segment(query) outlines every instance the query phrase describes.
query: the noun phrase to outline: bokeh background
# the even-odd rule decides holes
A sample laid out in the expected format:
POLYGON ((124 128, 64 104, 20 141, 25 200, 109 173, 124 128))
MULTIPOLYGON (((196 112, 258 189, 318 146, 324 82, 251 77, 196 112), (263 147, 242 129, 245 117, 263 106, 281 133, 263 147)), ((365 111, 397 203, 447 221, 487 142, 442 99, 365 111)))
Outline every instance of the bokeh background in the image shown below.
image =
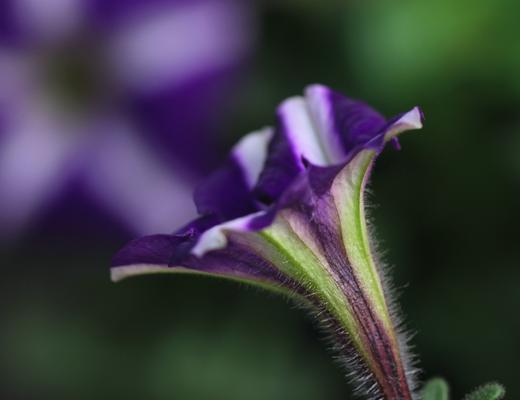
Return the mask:
POLYGON ((394 280, 425 378, 441 375, 449 380, 455 400, 484 381, 497 380, 507 385, 509 399, 519 398, 518 361, 520 354, 520 230, 520 3, 514 0, 348 1, 279 0, 248 2, 205 0, 184 1, 6 0, 0 1, 0 263, 0 397, 7 399, 272 399, 349 399, 350 388, 331 359, 313 322, 283 298, 225 281, 179 276, 144 277, 111 284, 108 271, 111 255, 130 238, 148 232, 173 230, 191 217, 190 192, 241 135, 273 122, 274 108, 284 98, 301 92, 306 84, 319 82, 366 101, 389 116, 420 104, 427 116, 424 130, 402 137, 402 152, 388 151, 380 158, 371 185, 373 227, 381 243, 394 280))

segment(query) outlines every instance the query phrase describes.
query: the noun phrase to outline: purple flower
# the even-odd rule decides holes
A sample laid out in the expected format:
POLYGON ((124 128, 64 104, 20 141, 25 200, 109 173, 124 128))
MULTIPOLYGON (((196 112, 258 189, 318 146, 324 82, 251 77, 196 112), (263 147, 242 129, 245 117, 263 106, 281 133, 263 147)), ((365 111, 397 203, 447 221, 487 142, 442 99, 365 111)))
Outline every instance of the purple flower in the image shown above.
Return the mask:
POLYGON ((211 135, 237 68, 245 58, 251 35, 245 6, 234 0, 5 0, 0 5, 0 200, 0 239, 9 237, 25 228, 57 204, 75 207, 78 197, 113 216, 112 223, 117 222, 133 233, 169 232, 170 226, 184 223, 196 214, 190 199, 194 180, 211 168, 215 160, 208 151, 213 141, 211 135))
POLYGON ((404 343, 390 314, 390 303, 368 232, 364 204, 364 189, 375 159, 389 141, 397 145, 397 135, 403 131, 422 127, 422 114, 418 108, 388 120, 365 104, 348 98, 324 86, 312 85, 307 88, 304 97, 289 98, 278 107, 276 128, 266 128, 245 137, 234 147, 226 164, 212 175, 195 193, 195 201, 200 217, 174 234, 148 236, 131 242, 114 257, 112 275, 114 281, 138 274, 184 272, 224 277, 249 283, 284 293, 308 305, 331 334, 338 352, 362 391, 378 399, 411 399, 414 388, 404 343))

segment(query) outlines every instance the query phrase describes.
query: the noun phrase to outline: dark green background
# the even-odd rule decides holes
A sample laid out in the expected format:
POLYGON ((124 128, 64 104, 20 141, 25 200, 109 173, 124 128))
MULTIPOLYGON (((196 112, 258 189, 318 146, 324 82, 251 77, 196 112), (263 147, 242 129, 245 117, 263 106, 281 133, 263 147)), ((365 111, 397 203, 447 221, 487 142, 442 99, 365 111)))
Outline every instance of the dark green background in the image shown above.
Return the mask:
MULTIPOLYGON (((218 131, 222 131, 221 156, 240 135, 273 122, 274 107, 284 98, 301 92, 305 84, 318 82, 330 85, 351 96, 364 99, 388 116, 420 104, 426 115, 425 129, 402 137, 402 152, 387 151, 377 164, 371 187, 373 225, 397 287, 408 327, 417 334, 413 340, 425 377, 443 375, 450 381, 455 399, 486 380, 499 380, 507 386, 510 399, 520 398, 517 364, 520 357, 520 245, 520 22, 520 3, 516 0, 356 1, 274 0, 257 4, 259 36, 256 50, 234 103, 218 131)), ((189 277, 148 277, 112 284, 108 276, 109 259, 122 243, 36 232, 3 252, 0 286, 0 397, 8 399, 254 399, 349 399, 350 390, 306 315, 281 298, 229 282, 189 277)))

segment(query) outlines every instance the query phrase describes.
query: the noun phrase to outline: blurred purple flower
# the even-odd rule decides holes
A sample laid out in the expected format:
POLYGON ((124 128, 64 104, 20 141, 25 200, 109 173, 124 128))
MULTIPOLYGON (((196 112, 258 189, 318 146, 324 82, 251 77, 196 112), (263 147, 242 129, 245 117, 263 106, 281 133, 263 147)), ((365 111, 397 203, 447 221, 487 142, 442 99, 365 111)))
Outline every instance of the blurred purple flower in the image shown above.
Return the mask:
POLYGON ((0 239, 9 237, 27 227, 53 207, 74 208, 80 199, 113 216, 114 220, 133 233, 168 232, 171 227, 188 220, 195 213, 190 200, 194 179, 211 167, 216 158, 208 150, 213 142, 211 134, 238 67, 244 60, 251 37, 247 11, 243 5, 231 0, 5 0, 0 6, 0 239))
POLYGON ((418 107, 388 120, 364 103, 350 99, 322 85, 312 85, 307 88, 304 96, 293 97, 283 102, 278 109, 276 126, 247 135, 233 148, 226 164, 211 175, 195 194, 195 201, 200 217, 174 234, 149 236, 132 241, 113 258, 112 279, 116 281, 130 276, 154 273, 191 273, 221 277, 244 282, 287 294, 310 307, 330 333, 340 357, 363 392, 372 394, 370 398, 410 400, 414 389, 413 374, 407 355, 405 341, 391 312, 391 300, 369 236, 364 205, 364 190, 375 160, 388 142, 397 144, 397 135, 404 131, 422 128, 422 114, 418 107))

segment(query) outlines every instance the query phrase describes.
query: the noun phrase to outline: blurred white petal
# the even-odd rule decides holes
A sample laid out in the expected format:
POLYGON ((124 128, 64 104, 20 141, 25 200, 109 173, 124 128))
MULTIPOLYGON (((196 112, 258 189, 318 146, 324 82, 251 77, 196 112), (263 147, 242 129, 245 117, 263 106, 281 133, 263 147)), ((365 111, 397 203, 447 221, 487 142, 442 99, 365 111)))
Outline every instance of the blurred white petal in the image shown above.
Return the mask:
POLYGON ((34 79, 34 63, 29 62, 27 58, 19 54, 13 50, 9 50, 0 48, 0 107, 2 112, 10 113, 17 103, 24 101, 28 93, 33 91, 35 86, 34 79))
POLYGON ((54 118, 53 114, 41 104, 27 104, 18 114, 10 115, 3 129, 0 145, 0 237, 14 234, 23 228, 41 210, 41 206, 49 200, 63 185, 72 172, 75 152, 81 145, 78 135, 71 132, 64 132, 65 126, 57 124, 58 119, 54 118))
POLYGON ((85 170, 86 176, 86 183, 93 196, 109 210, 118 217, 137 234, 162 233, 169 233, 176 227, 180 226, 191 219, 196 215, 192 200, 192 181, 178 169, 174 175, 170 166, 162 164, 152 151, 129 126, 119 121, 113 121, 103 127, 104 134, 99 136, 99 140, 85 170))
POLYGON ((184 82, 200 74, 230 65, 244 55, 249 43, 247 21, 245 9, 233 2, 221 1, 185 5, 159 9, 154 13, 142 14, 119 29, 110 45, 110 57, 115 76, 123 80, 124 85, 141 90, 155 90, 159 86, 166 84, 173 85, 184 82))
POLYGON ((84 0, 15 0, 17 20, 22 27, 24 32, 28 33, 30 37, 39 40, 56 40, 64 37, 72 33, 79 28, 83 12, 84 0))

